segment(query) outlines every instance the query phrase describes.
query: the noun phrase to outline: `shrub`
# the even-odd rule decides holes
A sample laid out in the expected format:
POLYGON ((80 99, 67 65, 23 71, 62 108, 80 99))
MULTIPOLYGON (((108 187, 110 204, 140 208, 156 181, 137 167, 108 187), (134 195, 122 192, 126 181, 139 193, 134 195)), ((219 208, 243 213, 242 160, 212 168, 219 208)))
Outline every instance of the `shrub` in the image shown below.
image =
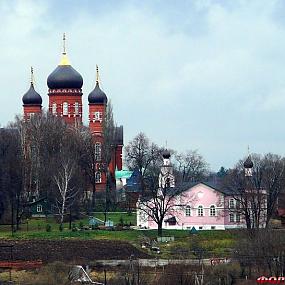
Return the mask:
POLYGON ((47 232, 51 232, 52 229, 50 224, 47 224, 46 226, 46 230, 47 232))
POLYGON ((76 232, 77 230, 76 224, 74 223, 72 223, 72 232, 76 232))
POLYGON ((60 224, 59 227, 59 231, 62 232, 64 228, 63 224, 60 224))
POLYGON ((98 225, 96 224, 94 225, 93 226, 92 224, 91 229, 94 230, 98 229, 98 225))
POLYGON ((119 220, 119 224, 117 225, 123 226, 124 225, 124 221, 122 215, 119 220))

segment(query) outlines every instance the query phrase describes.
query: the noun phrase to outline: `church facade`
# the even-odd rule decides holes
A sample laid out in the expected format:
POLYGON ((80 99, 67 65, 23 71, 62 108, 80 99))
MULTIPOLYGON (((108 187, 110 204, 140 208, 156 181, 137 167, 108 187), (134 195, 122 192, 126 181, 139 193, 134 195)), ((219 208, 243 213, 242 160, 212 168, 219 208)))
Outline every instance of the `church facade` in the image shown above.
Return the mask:
MULTIPOLYGON (((57 117, 61 117, 67 124, 73 127, 79 126, 83 124, 83 94, 82 89, 83 83, 83 79, 79 72, 72 67, 67 56, 65 44, 65 34, 63 37, 63 50, 61 60, 59 64, 51 74, 47 78, 48 95, 49 99, 48 111, 57 117)), ((88 103, 89 109, 88 111, 89 125, 90 130, 94 138, 96 161, 98 161, 96 176, 97 190, 104 191, 106 184, 106 177, 100 171, 99 167, 101 159, 101 149, 104 142, 103 135, 103 122, 108 102, 106 94, 100 89, 98 65, 96 68, 96 84, 94 88, 88 95, 88 103)), ((36 114, 42 113, 42 97, 34 89, 33 70, 31 70, 31 82, 29 90, 22 96, 23 106, 23 115, 25 120, 36 114)), ((123 126, 116 127, 115 138, 115 150, 112 156, 110 167, 111 175, 115 178, 115 170, 122 170, 122 164, 123 132, 123 126)))
MULTIPOLYGON (((256 191, 246 190, 241 197, 242 192, 238 192, 232 189, 225 189, 217 184, 206 182, 197 182, 183 183, 180 185, 176 185, 169 151, 163 152, 163 164, 161 167, 161 172, 159 178, 159 186, 157 198, 151 197, 141 202, 139 198, 137 205, 137 226, 142 229, 158 229, 157 220, 153 220, 153 215, 149 214, 150 209, 154 209, 162 217, 161 213, 165 211, 162 227, 164 229, 173 229, 190 230, 194 228, 197 230, 221 230, 239 228, 246 228, 245 207, 251 220, 253 228, 254 224, 255 211, 253 203, 254 201, 262 204, 260 213, 259 222, 260 227, 265 227, 267 214, 267 199, 265 190, 261 189, 258 196, 256 191), (166 191, 165 198, 159 191, 166 191), (167 203, 170 207, 166 207, 167 203)), ((244 174, 246 179, 252 177, 253 171, 253 163, 249 154, 247 159, 244 163, 244 174)))

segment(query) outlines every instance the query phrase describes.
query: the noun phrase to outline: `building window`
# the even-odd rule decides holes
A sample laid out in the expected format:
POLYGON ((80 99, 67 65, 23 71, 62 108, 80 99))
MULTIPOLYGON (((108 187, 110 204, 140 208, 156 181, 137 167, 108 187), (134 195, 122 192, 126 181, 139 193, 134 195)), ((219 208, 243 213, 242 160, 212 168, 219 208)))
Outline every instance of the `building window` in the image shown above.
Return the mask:
POLYGON ((198 216, 204 216, 204 211, 203 206, 199 205, 201 206, 198 206, 198 216))
POLYGON ((210 208, 210 216, 216 216, 216 207, 213 205, 211 205, 210 208))
POLYGON ((236 209, 240 209, 240 201, 238 200, 236 200, 236 209))
POLYGON ((58 104, 54 103, 52 105, 52 114, 55 114, 53 115, 57 114, 57 105, 58 104))
POLYGON ((202 230, 203 228, 203 226, 199 226, 199 230, 202 230))
POLYGON ((94 120, 97 121, 102 121, 102 112, 98 111, 97 110, 94 114, 94 120))
POLYGON ((188 204, 188 206, 186 206, 185 213, 186 216, 191 216, 191 208, 188 204))
POLYGON ((95 159, 96 161, 100 161, 101 159, 101 143, 97 142, 96 144, 95 142, 95 159))
POLYGON ((38 204, 40 205, 37 205, 37 212, 40 213, 42 212, 42 205, 38 204))
POLYGON ((211 230, 215 230, 217 228, 215 226, 211 226, 211 230))
POLYGON ((64 102, 63 105, 63 115, 68 115, 68 102, 64 102))
POLYGON ((97 183, 101 183, 101 172, 96 172, 95 177, 95 182, 97 183))
POLYGON ((232 208, 230 209, 234 208, 234 200, 232 197, 229 201, 229 208, 232 208))
POLYGON ((236 222, 238 222, 239 224, 240 220, 240 214, 236 214, 236 222))
POLYGON ((165 185, 166 188, 169 188, 170 186, 170 178, 168 178, 170 177, 166 178, 165 185))
POLYGON ((79 115, 79 104, 80 103, 76 102, 74 104, 74 113, 75 115, 79 115))
POLYGON ((234 222, 234 214, 230 213, 229 216, 229 220, 230 222, 234 222))

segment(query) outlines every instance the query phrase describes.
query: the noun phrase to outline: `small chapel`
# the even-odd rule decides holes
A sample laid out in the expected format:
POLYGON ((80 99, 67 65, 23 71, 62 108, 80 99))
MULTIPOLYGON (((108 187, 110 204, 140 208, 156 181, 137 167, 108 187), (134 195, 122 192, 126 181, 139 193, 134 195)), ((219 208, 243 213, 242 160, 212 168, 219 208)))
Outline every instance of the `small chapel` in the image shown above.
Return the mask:
MULTIPOLYGON (((83 83, 83 79, 80 73, 71 66, 66 50, 66 37, 64 33, 63 38, 63 50, 60 62, 53 72, 47 77, 48 97, 49 98, 48 111, 57 117, 61 117, 68 125, 75 127, 83 124, 83 94, 82 89, 83 83)), ((108 102, 107 95, 102 91, 100 87, 98 66, 96 66, 96 83, 94 89, 88 94, 88 104, 89 108, 88 113, 89 123, 89 127, 95 142, 95 152, 99 163, 101 159, 101 150, 103 142, 103 120, 108 102)), ((42 97, 34 88, 33 70, 31 67, 31 78, 30 87, 26 93, 22 96, 23 108, 23 115, 25 120, 29 120, 31 116, 42 113, 42 97)), ((115 170, 122 170, 123 129, 123 126, 116 127, 115 138, 115 148, 110 167, 111 175, 115 178, 115 170)), ((98 162, 98 170, 96 174, 97 191, 104 191, 106 186, 106 177, 100 171, 98 162)))

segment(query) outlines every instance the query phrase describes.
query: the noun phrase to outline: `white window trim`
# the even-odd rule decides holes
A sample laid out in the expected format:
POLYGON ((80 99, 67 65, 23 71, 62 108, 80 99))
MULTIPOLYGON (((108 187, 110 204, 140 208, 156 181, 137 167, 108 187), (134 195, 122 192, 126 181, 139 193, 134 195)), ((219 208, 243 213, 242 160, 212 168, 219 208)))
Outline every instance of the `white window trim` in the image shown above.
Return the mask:
POLYGON ((97 171, 95 174, 95 182, 97 183, 101 183, 102 181, 102 176, 101 172, 97 171), (97 176, 99 173, 100 179, 97 180, 97 176))
POLYGON ((205 210, 203 205, 198 205, 197 208, 197 216, 200 217, 204 217, 205 215, 205 210), (199 207, 202 207, 202 215, 199 215, 199 207))
POLYGON ((57 114, 57 105, 54 101, 54 103, 52 103, 52 113, 53 115, 57 114))
POLYGON ((235 222, 240 223, 241 221, 241 215, 238 213, 236 213, 235 216, 235 222), (237 216, 239 216, 239 220, 238 222, 237 216))
POLYGON ((68 102, 63 102, 62 107, 62 112, 63 116, 67 116, 69 113, 69 106, 68 102))
POLYGON ((93 119, 94 123, 96 121, 102 122, 103 112, 99 111, 95 111, 93 115, 93 119))
POLYGON ((75 102, 74 105, 74 113, 75 115, 79 115, 79 102, 75 102))
POLYGON ((190 205, 187 205, 185 208, 185 217, 191 217, 192 215, 192 209, 190 205), (189 210, 189 214, 187 214, 187 210, 189 210))
POLYGON ((101 142, 95 142, 95 147, 94 145, 95 149, 95 157, 96 161, 100 161, 102 157, 102 146, 101 142), (99 147, 98 152, 97 151, 97 147, 99 147))
POLYGON ((209 210, 209 216, 212 217, 216 217, 217 215, 217 206, 215 204, 211 204, 213 205, 210 205, 209 210), (214 207, 215 213, 214 215, 211 215, 211 207, 214 207))
POLYGON ((229 209, 235 209, 235 199, 234 198, 230 198, 229 201, 229 209), (231 201, 233 201, 233 205, 231 207, 231 201))
POLYGON ((38 204, 37 207, 36 211, 37 209, 37 213, 42 213, 42 205, 38 204))

